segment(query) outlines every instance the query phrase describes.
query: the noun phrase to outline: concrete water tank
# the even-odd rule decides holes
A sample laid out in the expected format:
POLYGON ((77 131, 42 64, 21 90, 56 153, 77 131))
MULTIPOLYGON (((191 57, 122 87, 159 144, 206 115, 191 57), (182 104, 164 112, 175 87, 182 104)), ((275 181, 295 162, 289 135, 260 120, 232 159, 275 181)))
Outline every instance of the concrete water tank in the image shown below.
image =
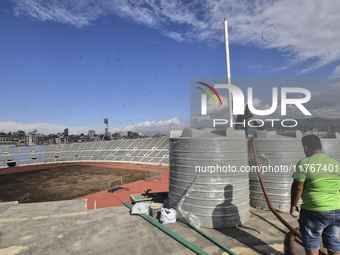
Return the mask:
POLYGON ((243 130, 239 131, 229 128, 230 129, 218 130, 206 129, 202 130, 192 129, 184 129, 180 137, 175 137, 170 134, 169 163, 169 191, 170 205, 177 209, 177 216, 180 221, 187 222, 192 225, 197 227, 214 228, 223 228, 230 227, 245 223, 249 217, 249 180, 247 172, 239 172, 241 166, 247 166, 248 162, 248 156, 247 141, 243 130))
MULTIPOLYGON (((298 161, 305 157, 305 156, 301 142, 302 135, 301 131, 297 131, 282 133, 272 133, 264 131, 259 131, 255 141, 256 149, 263 178, 269 197, 274 208, 278 211, 289 213, 290 207, 290 191, 293 180, 292 176, 295 170, 296 165, 298 161)), ((250 206, 261 209, 269 210, 260 183, 257 172, 249 172, 250 190, 250 206)), ((250 138, 248 143, 249 149, 249 166, 256 166, 250 138)))

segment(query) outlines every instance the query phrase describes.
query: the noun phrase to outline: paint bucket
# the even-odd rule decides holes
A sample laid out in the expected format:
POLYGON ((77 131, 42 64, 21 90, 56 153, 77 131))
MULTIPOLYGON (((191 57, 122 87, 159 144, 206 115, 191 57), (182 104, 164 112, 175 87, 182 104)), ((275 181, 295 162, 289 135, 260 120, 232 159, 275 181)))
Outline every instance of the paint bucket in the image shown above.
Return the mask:
POLYGON ((160 216, 160 212, 163 207, 163 203, 153 203, 150 205, 151 213, 152 217, 155 217, 156 218, 160 216))

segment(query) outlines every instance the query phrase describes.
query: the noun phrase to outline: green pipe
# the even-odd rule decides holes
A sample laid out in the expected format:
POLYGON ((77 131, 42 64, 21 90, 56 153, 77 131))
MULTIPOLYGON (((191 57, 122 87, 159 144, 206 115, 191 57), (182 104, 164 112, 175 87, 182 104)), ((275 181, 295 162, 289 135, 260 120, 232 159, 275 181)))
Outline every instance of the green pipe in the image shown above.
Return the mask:
POLYGON ((191 226, 191 227, 206 238, 212 242, 216 245, 218 246, 229 254, 234 255, 238 255, 235 253, 227 247, 222 244, 208 235, 204 232, 198 228, 191 226))
POLYGON ((143 198, 141 199, 134 199, 133 202, 134 203, 140 202, 153 200, 153 198, 143 198))
MULTIPOLYGON (((158 228, 176 240, 181 243, 188 248, 197 254, 202 255, 209 255, 209 253, 208 253, 203 250, 185 239, 169 229, 165 227, 157 221, 151 217, 145 214, 140 214, 140 216, 158 228)), ((124 205, 130 209, 133 208, 131 207, 133 206, 126 202, 122 202, 124 205)))
POLYGON ((153 201, 158 199, 162 199, 165 197, 163 196, 158 196, 154 197, 151 197, 138 199, 134 199, 132 202, 134 203, 146 201, 153 201))

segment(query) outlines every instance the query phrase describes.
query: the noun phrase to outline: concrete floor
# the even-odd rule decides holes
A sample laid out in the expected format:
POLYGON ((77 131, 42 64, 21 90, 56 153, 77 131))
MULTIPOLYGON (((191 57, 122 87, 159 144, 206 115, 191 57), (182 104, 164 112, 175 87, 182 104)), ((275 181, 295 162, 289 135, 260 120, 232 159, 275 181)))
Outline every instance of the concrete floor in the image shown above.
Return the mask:
MULTIPOLYGON (((59 254, 154 254, 172 254, 185 255, 194 253, 184 246, 158 229, 138 215, 129 215, 129 209, 124 206, 92 210, 86 210, 86 200, 72 200, 66 201, 24 204, 18 204, 14 202, 0 203, 0 255, 23 254, 59 254)), ((229 248, 237 254, 284 254, 285 249, 284 244, 288 231, 275 217, 271 212, 251 208, 250 218, 244 226, 224 229, 201 229, 205 232, 229 248)), ((164 225, 210 254, 228 254, 219 248, 184 223, 176 222, 177 223, 164 225)), ((297 221, 288 214, 281 215, 296 228, 298 226, 297 221)), ((305 254, 300 244, 295 243, 297 254, 305 254)))

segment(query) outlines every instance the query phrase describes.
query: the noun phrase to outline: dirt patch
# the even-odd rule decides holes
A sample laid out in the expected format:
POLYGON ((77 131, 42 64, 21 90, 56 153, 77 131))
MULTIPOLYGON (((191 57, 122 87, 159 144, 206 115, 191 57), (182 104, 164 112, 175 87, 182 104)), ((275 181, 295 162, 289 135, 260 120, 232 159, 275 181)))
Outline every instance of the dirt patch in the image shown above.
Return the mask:
MULTIPOLYGON (((73 199, 108 189, 108 182, 113 179, 122 178, 124 184, 130 183, 140 180, 145 179, 145 172, 138 170, 132 170, 80 165, 81 166, 73 166, 57 167, 40 170, 10 174, 0 175, 0 200, 4 202, 25 200, 29 192, 29 200, 25 202, 39 202, 65 200, 73 199)), ((120 181, 111 184, 111 187, 120 186, 120 181)))

